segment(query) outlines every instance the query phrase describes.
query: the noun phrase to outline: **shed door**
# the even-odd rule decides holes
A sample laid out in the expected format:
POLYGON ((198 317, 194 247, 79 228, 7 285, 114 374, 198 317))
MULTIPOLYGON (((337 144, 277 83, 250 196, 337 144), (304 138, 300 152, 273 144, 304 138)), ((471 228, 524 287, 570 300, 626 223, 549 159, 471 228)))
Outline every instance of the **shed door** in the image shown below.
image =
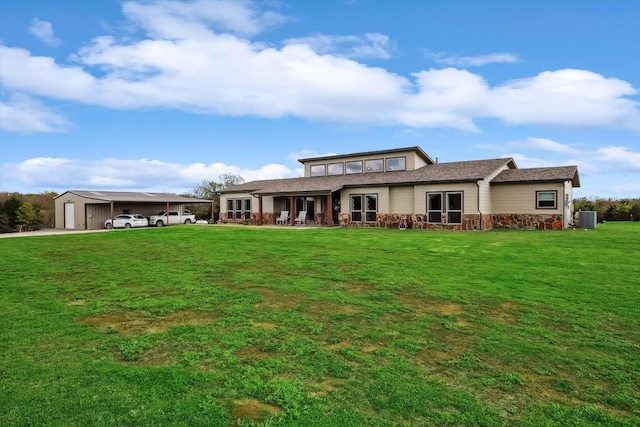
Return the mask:
POLYGON ((74 229, 75 220, 74 211, 74 203, 70 203, 68 202, 64 204, 65 224, 65 228, 68 229, 74 229))

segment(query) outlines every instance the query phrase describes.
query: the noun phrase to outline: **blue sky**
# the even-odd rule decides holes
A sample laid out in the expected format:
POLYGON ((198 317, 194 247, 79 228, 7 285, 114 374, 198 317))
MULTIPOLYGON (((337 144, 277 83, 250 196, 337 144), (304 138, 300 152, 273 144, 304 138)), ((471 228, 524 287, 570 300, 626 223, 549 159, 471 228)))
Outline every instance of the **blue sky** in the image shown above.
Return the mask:
POLYGON ((2 0, 0 4, 0 190, 32 193, 70 189, 187 192, 205 180, 219 181, 220 174, 233 173, 249 180, 302 176, 300 157, 419 146, 441 162, 513 157, 519 167, 578 165, 582 185, 575 197, 640 198, 640 1, 474 1, 380 0, 150 1, 2 0))

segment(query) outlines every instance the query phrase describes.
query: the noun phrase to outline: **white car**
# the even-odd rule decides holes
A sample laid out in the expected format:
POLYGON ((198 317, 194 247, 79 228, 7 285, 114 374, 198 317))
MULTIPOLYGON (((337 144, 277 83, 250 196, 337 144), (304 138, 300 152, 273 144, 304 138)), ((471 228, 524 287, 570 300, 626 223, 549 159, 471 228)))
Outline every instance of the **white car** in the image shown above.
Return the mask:
POLYGON ((112 225, 111 219, 106 220, 104 225, 106 229, 117 228, 148 227, 148 220, 145 216, 138 214, 122 214, 115 217, 112 225))

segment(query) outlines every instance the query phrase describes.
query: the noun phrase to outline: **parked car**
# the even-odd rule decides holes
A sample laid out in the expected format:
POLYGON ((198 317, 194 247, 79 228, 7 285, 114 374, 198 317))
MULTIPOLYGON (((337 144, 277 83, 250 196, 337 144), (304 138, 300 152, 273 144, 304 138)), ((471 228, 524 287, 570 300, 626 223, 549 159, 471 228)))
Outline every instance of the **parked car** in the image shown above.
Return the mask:
POLYGON ((115 217, 112 224, 111 219, 106 220, 104 225, 106 229, 117 228, 148 227, 148 218, 142 215, 138 214, 122 214, 115 217))
POLYGON ((162 227, 167 225, 184 224, 191 224, 196 221, 195 216, 188 210, 184 210, 183 213, 176 211, 169 211, 167 216, 167 211, 160 211, 157 215, 153 215, 149 217, 149 225, 151 226, 162 227))

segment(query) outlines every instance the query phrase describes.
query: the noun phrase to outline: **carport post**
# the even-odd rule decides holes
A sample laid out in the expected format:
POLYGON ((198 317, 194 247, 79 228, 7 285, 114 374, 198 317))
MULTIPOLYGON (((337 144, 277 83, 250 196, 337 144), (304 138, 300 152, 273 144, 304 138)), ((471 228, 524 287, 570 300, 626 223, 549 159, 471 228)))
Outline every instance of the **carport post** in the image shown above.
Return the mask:
POLYGON ((111 223, 113 229, 114 221, 114 203, 112 200, 110 203, 110 211, 111 223))
POLYGON ((166 211, 165 211, 166 213, 167 225, 169 225, 169 220, 170 222, 169 215, 169 203, 167 200, 166 205, 166 211))

